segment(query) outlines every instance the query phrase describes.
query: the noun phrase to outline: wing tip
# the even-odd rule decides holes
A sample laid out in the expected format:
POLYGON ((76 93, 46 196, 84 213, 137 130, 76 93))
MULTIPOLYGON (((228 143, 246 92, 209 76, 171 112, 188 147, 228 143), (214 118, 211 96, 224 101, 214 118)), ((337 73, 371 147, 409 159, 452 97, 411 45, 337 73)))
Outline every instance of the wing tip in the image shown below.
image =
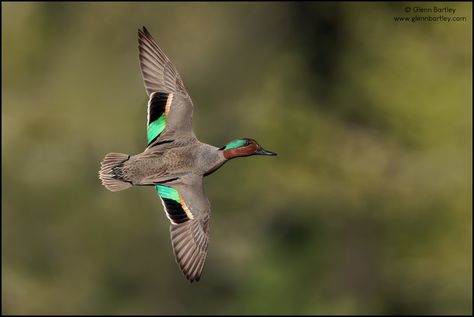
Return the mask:
POLYGON ((187 279, 190 283, 196 282, 200 282, 199 281, 203 273, 203 270, 206 257, 206 254, 202 255, 196 255, 196 257, 194 260, 194 264, 192 264, 190 268, 186 270, 180 264, 180 267, 183 273, 187 279))
POLYGON ((152 39, 151 33, 148 30, 145 26, 142 26, 141 30, 139 27, 138 32, 139 36, 146 37, 152 39))
POLYGON ((139 38, 149 38, 147 37, 151 38, 151 34, 149 32, 144 25, 143 27, 142 25, 142 28, 138 28, 138 32, 139 38))
POLYGON ((195 282, 198 283, 201 277, 200 273, 199 275, 187 275, 185 274, 186 279, 187 279, 191 284, 195 282))
POLYGON ((195 232, 193 232, 189 226, 193 222, 188 219, 188 220, 180 224, 170 226, 171 242, 175 260, 181 272, 190 283, 198 282, 200 279, 207 253, 207 247, 204 251, 196 242, 195 232))

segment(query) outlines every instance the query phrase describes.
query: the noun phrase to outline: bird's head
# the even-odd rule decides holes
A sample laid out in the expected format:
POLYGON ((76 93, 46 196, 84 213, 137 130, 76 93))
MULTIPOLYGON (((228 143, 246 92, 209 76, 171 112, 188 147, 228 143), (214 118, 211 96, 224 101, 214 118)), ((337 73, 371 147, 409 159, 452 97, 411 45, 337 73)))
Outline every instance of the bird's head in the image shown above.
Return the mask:
POLYGON ((273 152, 266 150, 259 145, 256 140, 249 138, 240 138, 231 141, 218 150, 222 150, 225 158, 229 160, 230 159, 237 157, 255 155, 277 156, 277 154, 273 152))

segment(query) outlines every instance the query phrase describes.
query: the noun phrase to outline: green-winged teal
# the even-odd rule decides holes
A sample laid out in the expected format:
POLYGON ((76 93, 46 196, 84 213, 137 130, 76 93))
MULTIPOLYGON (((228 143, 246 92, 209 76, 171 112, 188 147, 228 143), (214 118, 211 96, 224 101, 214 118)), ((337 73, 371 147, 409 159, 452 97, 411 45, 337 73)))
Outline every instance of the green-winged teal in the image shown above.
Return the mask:
POLYGON ((220 148, 200 142, 195 136, 192 129, 193 104, 176 69, 154 40, 145 27, 138 31, 139 60, 145 88, 149 97, 147 123, 147 148, 141 153, 133 156, 119 153, 108 153, 102 161, 99 176, 104 186, 111 191, 120 191, 135 185, 155 186, 167 216, 171 222, 170 229, 171 240, 176 260, 187 279, 192 282, 200 279, 207 253, 209 234, 210 203, 203 189, 203 177, 211 174, 223 165, 226 161, 238 157, 254 155, 266 155, 273 156, 277 154, 262 148, 254 139, 246 138, 237 139, 220 148))

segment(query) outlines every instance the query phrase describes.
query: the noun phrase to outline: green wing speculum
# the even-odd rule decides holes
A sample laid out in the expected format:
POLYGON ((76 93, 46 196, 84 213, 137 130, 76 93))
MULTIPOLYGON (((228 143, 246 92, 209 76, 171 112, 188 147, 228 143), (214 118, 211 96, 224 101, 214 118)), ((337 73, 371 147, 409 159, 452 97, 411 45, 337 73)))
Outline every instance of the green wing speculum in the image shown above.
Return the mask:
POLYGON ((152 143, 161 135, 164 130, 166 126, 166 122, 167 118, 173 98, 173 93, 155 92, 150 95, 148 106, 147 131, 147 136, 148 146, 152 143))
POLYGON ((194 218, 186 205, 176 189, 167 186, 161 185, 156 185, 157 191, 163 203, 166 214, 168 218, 172 224, 179 224, 187 221, 194 218))

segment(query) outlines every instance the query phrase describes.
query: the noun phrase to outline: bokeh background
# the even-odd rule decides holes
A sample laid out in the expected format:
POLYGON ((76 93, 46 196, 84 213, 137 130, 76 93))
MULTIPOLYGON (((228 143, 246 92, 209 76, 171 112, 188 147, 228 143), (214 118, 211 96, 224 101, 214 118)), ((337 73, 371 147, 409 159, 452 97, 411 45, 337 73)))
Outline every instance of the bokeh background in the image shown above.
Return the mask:
POLYGON ((32 313, 141 314, 472 314, 472 4, 468 3, 2 3, 2 312, 8 314, 32 313), (211 242, 203 277, 199 283, 189 284, 178 269, 171 250, 167 220, 154 188, 134 188, 115 194, 104 189, 97 176, 100 161, 107 152, 141 153, 146 144, 146 98, 137 59, 137 28, 146 26, 178 69, 195 104, 194 130, 201 141, 221 146, 235 137, 253 137, 279 157, 252 157, 233 161, 204 181, 212 205, 211 242), (404 9, 449 6, 467 20, 459 22, 395 22, 394 16, 415 16, 404 9))

